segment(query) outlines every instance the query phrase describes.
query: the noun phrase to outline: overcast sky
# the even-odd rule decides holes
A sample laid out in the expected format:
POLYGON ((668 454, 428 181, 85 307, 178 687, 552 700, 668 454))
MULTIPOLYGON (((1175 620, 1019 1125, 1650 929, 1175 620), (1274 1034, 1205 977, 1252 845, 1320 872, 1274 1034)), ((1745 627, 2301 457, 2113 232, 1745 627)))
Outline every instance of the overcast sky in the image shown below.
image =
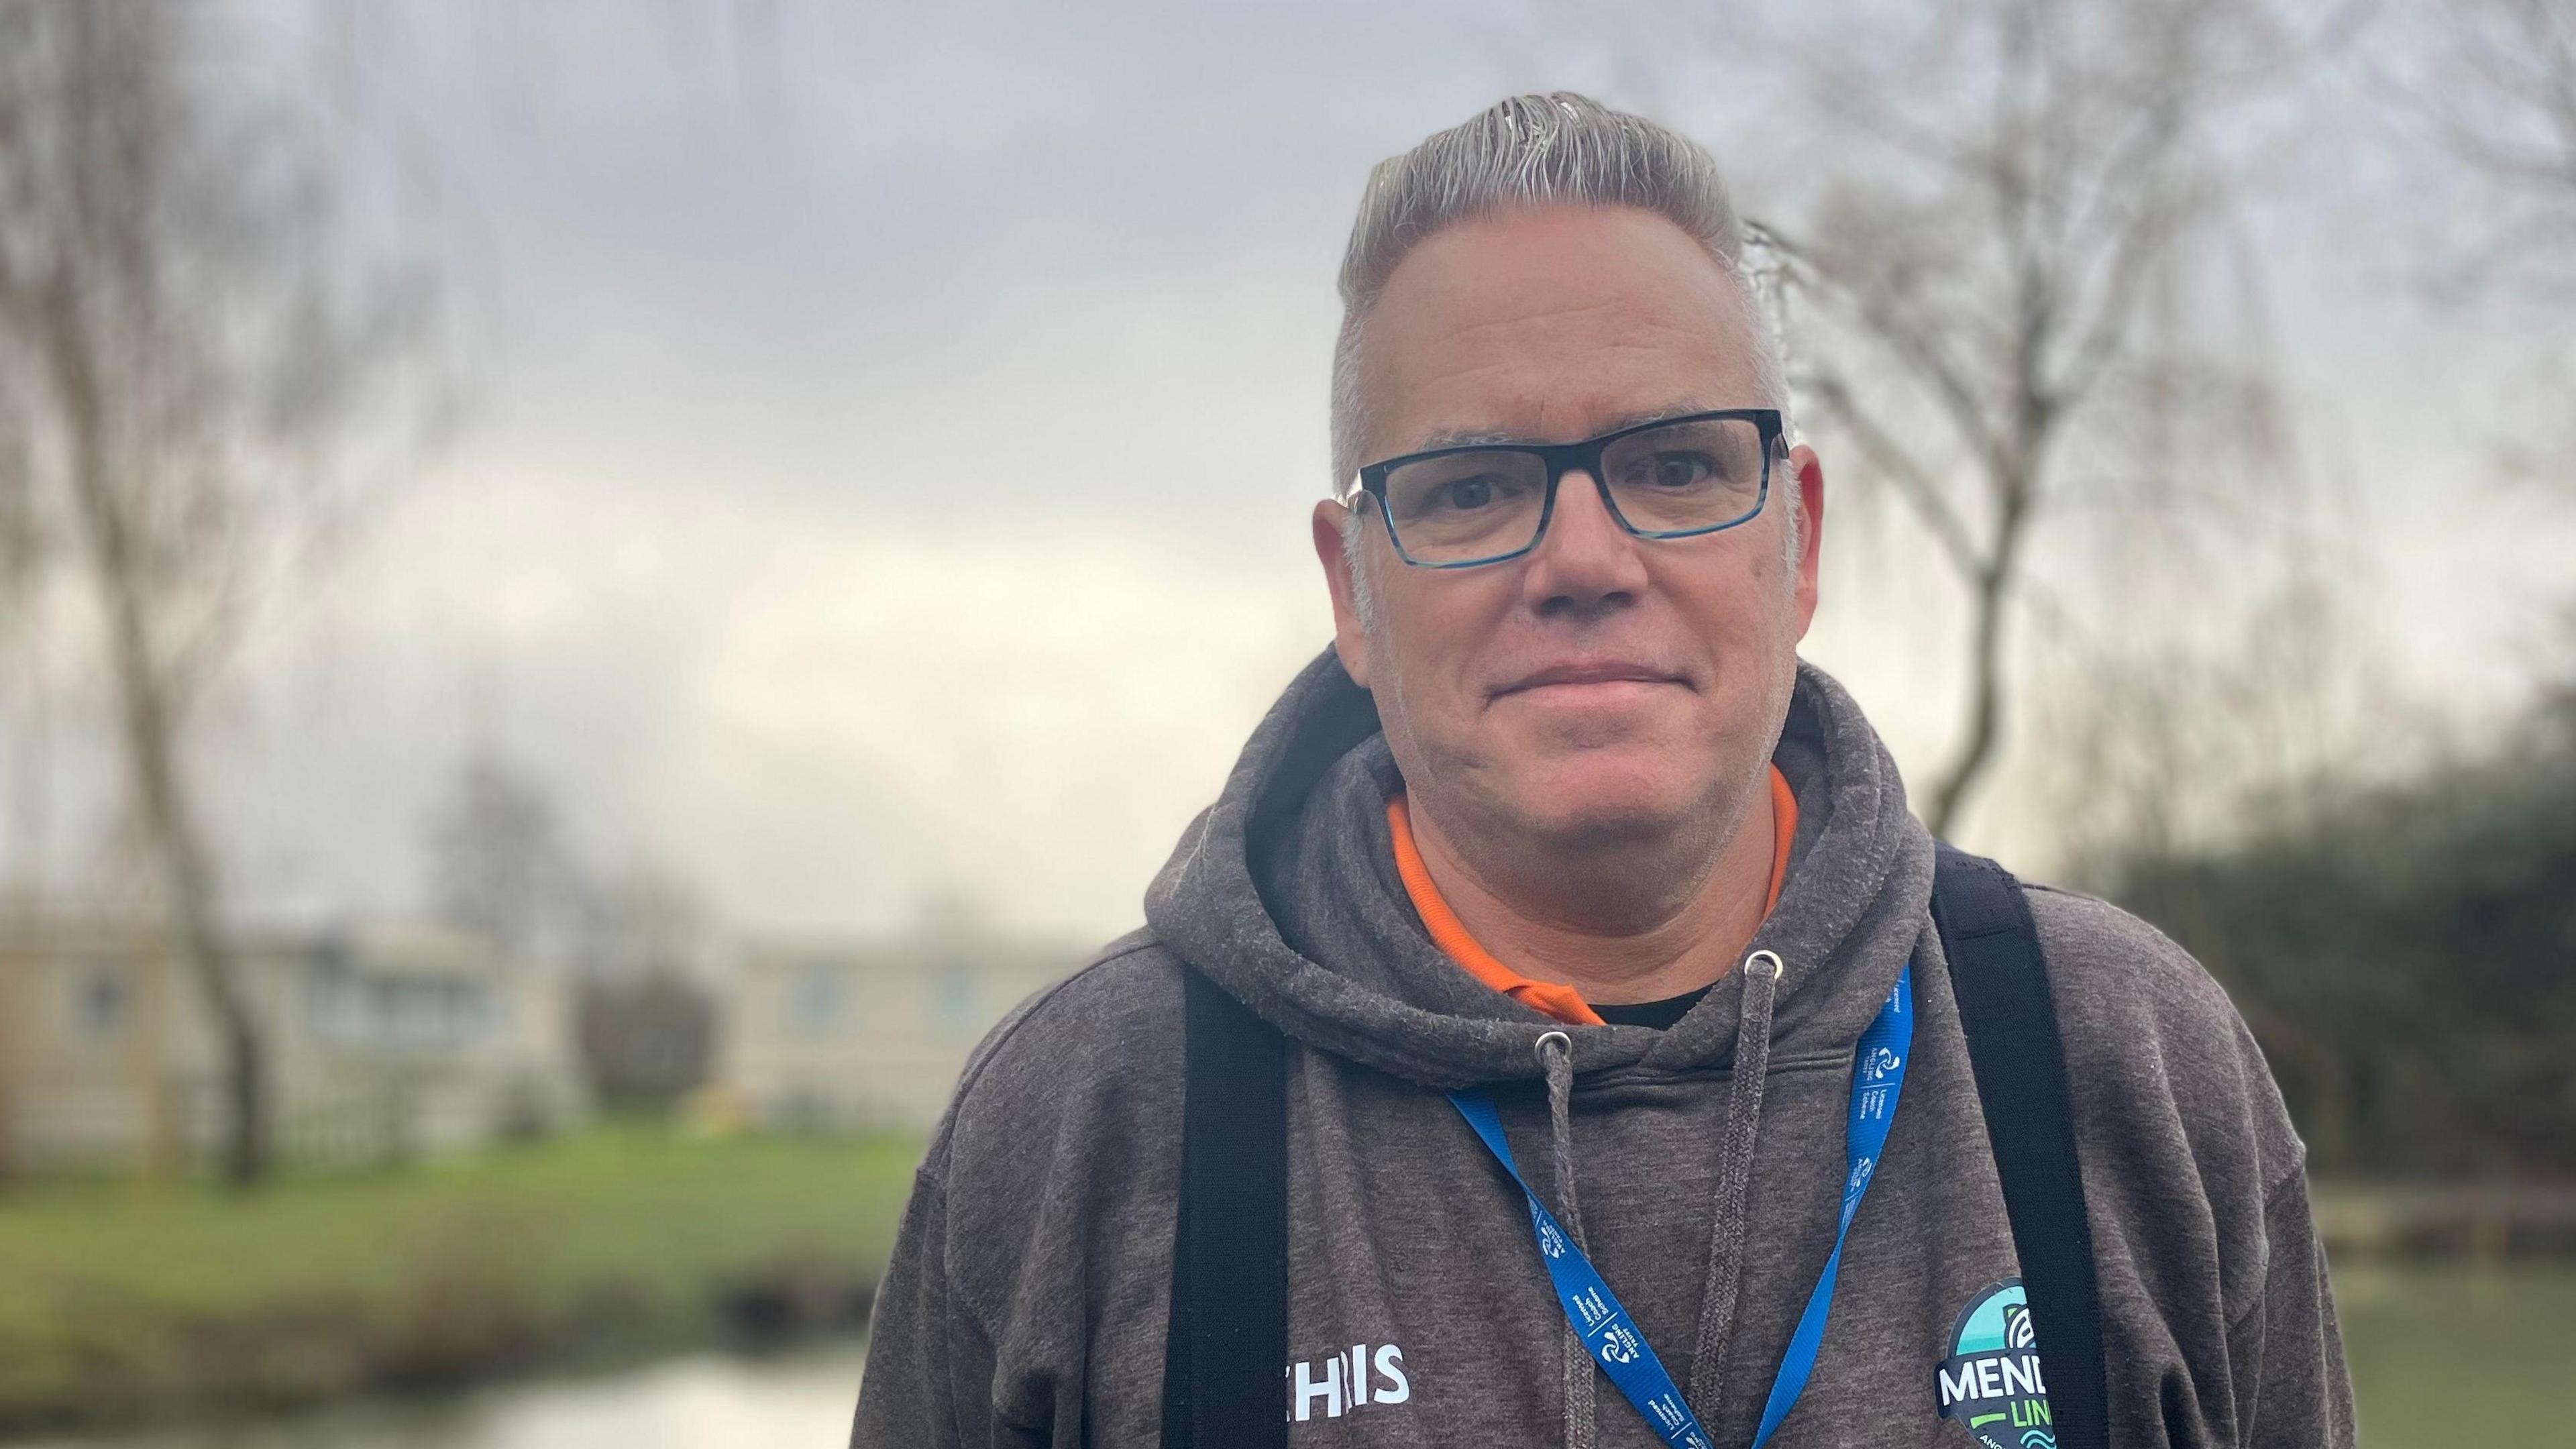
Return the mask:
MULTIPOLYGON (((728 919, 764 933, 883 929, 935 892, 967 891, 1015 927, 1099 938, 1133 923, 1141 888, 1286 677, 1326 641, 1329 620, 1303 520, 1323 484, 1333 270, 1366 166, 1510 91, 1570 84, 1629 101, 1638 25, 1596 11, 1458 4, 696 5, 482 3, 338 8, 323 26, 283 0, 253 13, 251 54, 284 73, 337 55, 362 94, 356 112, 431 161, 472 351, 467 426, 340 556, 319 590, 271 612, 239 661, 203 765, 246 910, 410 911, 418 905, 424 823, 470 747, 496 748, 556 792, 579 846, 605 867, 650 860, 697 884, 728 919)), ((2473 720, 2524 676, 2568 551, 2526 500, 2490 495, 2472 436, 2532 402, 2512 394, 2533 321, 2439 321, 2407 281, 2411 233, 2377 162, 2289 155, 2240 222, 2275 284, 2272 333, 2312 468, 2335 475, 2337 566, 2368 599, 2370 663, 2416 708, 2473 720)), ((1951 737, 1957 610, 1899 533, 1859 551, 1831 532, 1825 608, 1807 653, 1846 678, 1919 781, 1951 737)), ((1795 149, 1755 107, 1711 86, 1679 118, 1739 169, 1753 210, 1795 149)), ((2042 795, 2010 781, 1969 839, 2044 862, 2051 844, 2042 795)), ((75 831, 82 763, 56 741, 56 832, 75 831)), ((2346 91, 2312 102, 2331 135, 2346 91)))

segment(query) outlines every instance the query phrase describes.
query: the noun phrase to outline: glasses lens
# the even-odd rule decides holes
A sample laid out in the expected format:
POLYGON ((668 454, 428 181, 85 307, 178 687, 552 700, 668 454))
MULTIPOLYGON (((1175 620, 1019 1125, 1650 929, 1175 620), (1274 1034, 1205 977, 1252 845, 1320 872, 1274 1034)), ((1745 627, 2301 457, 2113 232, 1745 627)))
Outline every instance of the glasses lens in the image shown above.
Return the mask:
POLYGON ((1547 482, 1544 460, 1527 453, 1494 450, 1457 453, 1400 465, 1389 472, 1385 481, 1386 500, 1396 539, 1411 558, 1424 563, 1453 563, 1492 557, 1523 549, 1534 540, 1543 510, 1547 482))
POLYGON ((1761 506, 1767 459, 1759 425, 1745 418, 1680 422, 1622 437, 1605 451, 1602 467, 1614 503, 1630 527, 1646 534, 1703 530, 1743 521, 1761 506))

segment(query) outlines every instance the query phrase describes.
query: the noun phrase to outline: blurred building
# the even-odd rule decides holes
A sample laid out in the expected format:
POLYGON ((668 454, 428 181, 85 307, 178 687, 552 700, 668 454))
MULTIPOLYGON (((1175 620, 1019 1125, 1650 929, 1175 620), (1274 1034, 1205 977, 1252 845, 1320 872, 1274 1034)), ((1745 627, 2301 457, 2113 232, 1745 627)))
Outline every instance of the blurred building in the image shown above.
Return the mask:
MULTIPOLYGON (((243 986, 263 1031, 277 1151, 288 1160, 372 1161, 471 1147, 507 1134, 551 1131, 577 1116, 582 1098, 566 984, 559 974, 507 959, 472 936, 425 925, 373 925, 350 928, 242 932, 235 941, 243 986)), ((104 915, 0 918, 0 1164, 26 1168, 203 1157, 219 1142, 223 1123, 217 1038, 199 986, 186 964, 168 951, 158 923, 104 915)))
POLYGON ((1082 960, 1073 952, 1016 943, 935 934, 909 941, 835 947, 759 947, 746 952, 735 980, 718 1068, 721 1089, 756 1126, 794 1130, 929 1129, 941 1115, 970 1050, 1012 1007, 1069 974, 1082 960))

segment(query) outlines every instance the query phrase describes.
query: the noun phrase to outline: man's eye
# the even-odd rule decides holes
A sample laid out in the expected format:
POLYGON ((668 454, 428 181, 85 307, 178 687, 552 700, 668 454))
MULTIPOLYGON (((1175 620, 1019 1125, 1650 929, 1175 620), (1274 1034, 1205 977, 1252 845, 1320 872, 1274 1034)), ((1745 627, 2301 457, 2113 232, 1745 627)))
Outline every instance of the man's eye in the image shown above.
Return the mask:
POLYGON ((1698 486, 1708 481, 1717 470, 1705 455, 1670 453, 1658 455, 1653 459, 1649 480, 1657 489, 1678 491, 1698 486))
POLYGON ((1472 511, 1490 506, 1504 493, 1499 481, 1490 475, 1479 475, 1452 481, 1442 487, 1439 500, 1443 507, 1456 511, 1472 511))

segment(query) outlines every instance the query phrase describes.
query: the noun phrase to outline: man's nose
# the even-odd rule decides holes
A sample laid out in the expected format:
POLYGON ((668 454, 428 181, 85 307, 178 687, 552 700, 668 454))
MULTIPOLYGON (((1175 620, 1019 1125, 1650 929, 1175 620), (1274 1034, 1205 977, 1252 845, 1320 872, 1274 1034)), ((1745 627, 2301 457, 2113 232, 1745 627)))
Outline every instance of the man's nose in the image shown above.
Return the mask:
POLYGON ((1625 529, 1611 512, 1599 485, 1590 474, 1576 469, 1562 475, 1545 533, 1532 553, 1524 577, 1526 600, 1537 613, 1583 617, 1637 602, 1647 585, 1640 540, 1625 529))

